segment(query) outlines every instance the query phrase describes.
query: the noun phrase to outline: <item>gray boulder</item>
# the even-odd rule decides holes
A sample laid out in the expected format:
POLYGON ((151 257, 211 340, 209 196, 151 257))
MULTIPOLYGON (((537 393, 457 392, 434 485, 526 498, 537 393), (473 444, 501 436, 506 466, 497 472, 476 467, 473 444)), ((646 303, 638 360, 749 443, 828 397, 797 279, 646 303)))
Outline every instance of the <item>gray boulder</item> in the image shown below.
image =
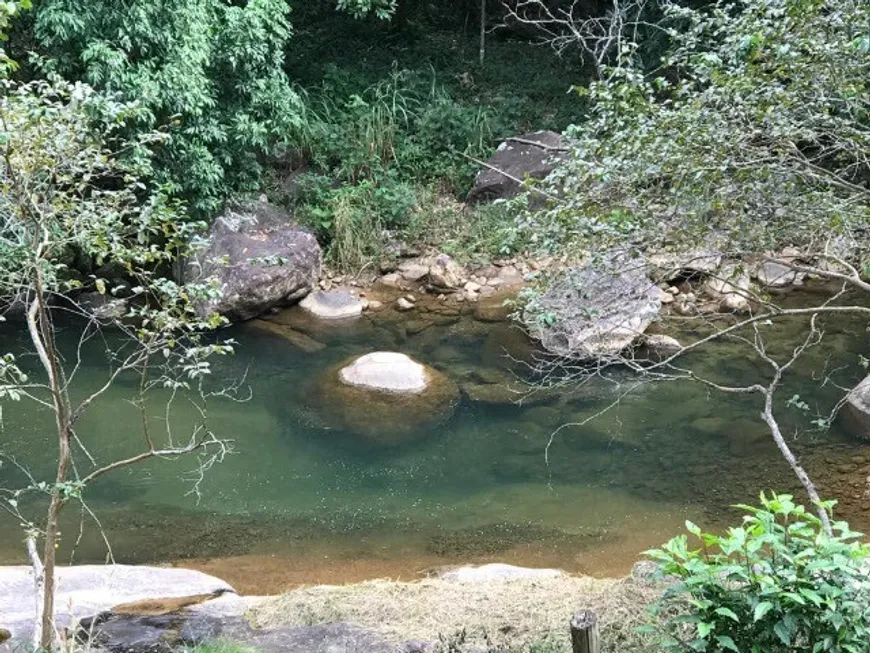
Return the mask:
POLYGON ((209 231, 210 243, 207 249, 185 263, 183 276, 186 283, 200 281, 214 276, 223 295, 218 299, 202 303, 197 309, 202 317, 216 311, 232 320, 245 320, 258 316, 274 306, 292 303, 307 295, 315 286, 320 275, 322 260, 322 252, 313 234, 295 224, 287 213, 265 202, 259 202, 248 206, 231 208, 215 220, 209 231))
POLYGON ((800 285, 806 277, 806 275, 785 264, 774 261, 764 261, 755 272, 755 277, 763 287, 774 289, 779 288, 786 288, 795 285, 800 285))
POLYGON ((643 265, 636 261, 628 261, 622 264, 612 259, 599 264, 591 263, 582 267, 570 269, 540 297, 534 311, 526 309, 523 318, 530 335, 539 340, 546 350, 559 356, 577 359, 597 359, 615 355, 632 345, 645 331, 661 310, 659 290, 648 277, 643 265))
POLYGON ((856 436, 865 440, 870 440, 870 376, 868 376, 850 392, 843 407, 842 415, 847 424, 850 431, 856 436))
POLYGON ((506 140, 500 145, 495 153, 487 162, 488 166, 479 171, 467 199, 470 204, 514 197, 521 191, 521 184, 516 181, 528 178, 543 179, 547 177, 564 157, 564 141, 560 134, 550 131, 540 131, 519 136, 516 140, 506 140))

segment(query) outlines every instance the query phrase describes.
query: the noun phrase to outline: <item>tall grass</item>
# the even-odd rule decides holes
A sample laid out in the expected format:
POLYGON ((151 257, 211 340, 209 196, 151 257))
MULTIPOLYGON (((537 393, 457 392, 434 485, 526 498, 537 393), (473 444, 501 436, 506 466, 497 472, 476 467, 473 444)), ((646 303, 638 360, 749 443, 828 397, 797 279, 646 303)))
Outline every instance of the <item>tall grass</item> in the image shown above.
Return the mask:
POLYGON ((331 262, 339 268, 349 271, 361 268, 380 254, 385 238, 399 235, 409 227, 418 188, 436 186, 442 190, 462 195, 470 184, 476 167, 465 155, 485 157, 493 144, 489 113, 485 108, 458 104, 436 80, 434 73, 427 77, 395 69, 383 79, 358 93, 348 92, 331 82, 302 94, 306 106, 300 125, 290 137, 292 144, 304 153, 312 164, 313 172, 304 178, 296 213, 314 227, 327 247, 331 262))

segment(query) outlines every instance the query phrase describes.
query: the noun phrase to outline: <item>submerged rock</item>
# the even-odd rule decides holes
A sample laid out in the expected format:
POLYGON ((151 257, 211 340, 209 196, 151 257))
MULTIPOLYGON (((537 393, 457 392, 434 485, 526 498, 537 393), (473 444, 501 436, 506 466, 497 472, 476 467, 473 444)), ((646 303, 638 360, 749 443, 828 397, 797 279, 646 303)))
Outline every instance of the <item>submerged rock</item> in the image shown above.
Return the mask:
POLYGON ((516 297, 516 292, 509 289, 500 289, 487 296, 482 296, 475 307, 474 314, 475 319, 484 322, 505 322, 516 309, 512 302, 516 297))
POLYGON ((327 372, 317 385, 319 405, 325 420, 333 427, 354 432, 378 444, 392 445, 424 436, 431 428, 449 417, 453 412, 458 396, 458 387, 442 373, 418 362, 404 354, 393 352, 375 352, 358 357, 327 372))
POLYGON ((842 411, 843 417, 852 433, 863 440, 870 440, 870 376, 868 376, 850 392, 842 411))
POLYGON ((314 235, 294 223, 290 215, 267 203, 261 202, 228 210, 214 221, 209 232, 210 244, 207 249, 185 263, 183 277, 187 284, 215 277, 222 294, 220 298, 202 303, 196 309, 204 317, 215 311, 233 320, 245 320, 258 316, 274 306, 291 303, 307 295, 316 285, 321 269, 322 253, 314 235))

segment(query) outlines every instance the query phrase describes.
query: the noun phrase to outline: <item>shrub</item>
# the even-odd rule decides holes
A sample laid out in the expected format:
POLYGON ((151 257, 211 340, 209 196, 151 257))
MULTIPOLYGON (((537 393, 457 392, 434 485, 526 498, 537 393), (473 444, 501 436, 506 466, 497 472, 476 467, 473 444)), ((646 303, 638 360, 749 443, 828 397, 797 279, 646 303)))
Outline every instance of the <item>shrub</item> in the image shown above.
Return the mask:
POLYGON ((290 36, 289 7, 285 0, 252 0, 242 3, 219 0, 178 0, 170 4, 148 0, 45 0, 34 7, 33 39, 47 59, 46 66, 71 79, 81 80, 107 95, 138 102, 144 110, 128 121, 128 137, 168 127, 171 139, 154 151, 156 181, 187 201, 201 216, 215 212, 230 194, 257 190, 262 159, 298 120, 300 106, 283 70, 285 47, 290 36))
MULTIPOLYGON (((723 537, 704 532, 688 521, 687 530, 700 541, 700 549, 690 549, 687 537, 683 534, 647 554, 661 565, 664 573, 680 578, 680 582, 667 591, 655 610, 661 615, 677 612, 678 616, 665 617, 661 651, 733 651, 741 653, 830 652, 859 653, 870 648, 870 586, 866 565, 868 548, 845 522, 835 522, 833 537, 825 534, 819 518, 795 503, 790 495, 762 495, 761 507, 737 506, 746 512, 741 526, 729 529, 723 537)), ((832 501, 824 506, 830 513, 832 501)))

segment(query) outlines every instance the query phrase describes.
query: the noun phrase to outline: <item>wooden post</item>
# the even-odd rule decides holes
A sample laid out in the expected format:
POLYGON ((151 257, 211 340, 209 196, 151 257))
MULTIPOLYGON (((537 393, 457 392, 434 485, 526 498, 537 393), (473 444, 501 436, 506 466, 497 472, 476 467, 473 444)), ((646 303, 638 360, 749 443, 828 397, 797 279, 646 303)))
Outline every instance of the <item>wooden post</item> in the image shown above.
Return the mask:
POLYGON ((600 639, 597 615, 591 610, 581 610, 572 617, 570 624, 570 628, 573 653, 600 653, 600 639))

